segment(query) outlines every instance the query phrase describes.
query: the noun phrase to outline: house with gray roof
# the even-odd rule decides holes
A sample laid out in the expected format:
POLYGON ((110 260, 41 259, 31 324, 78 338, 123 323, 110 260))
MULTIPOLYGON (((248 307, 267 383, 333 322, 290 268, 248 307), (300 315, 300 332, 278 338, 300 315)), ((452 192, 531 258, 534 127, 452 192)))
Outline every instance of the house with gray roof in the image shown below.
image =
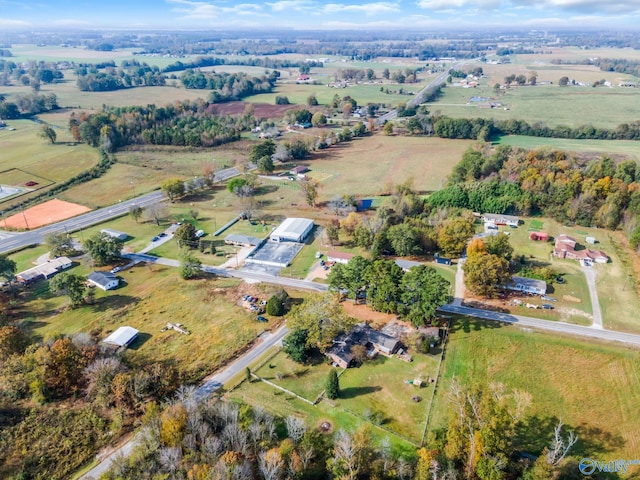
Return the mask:
POLYGON ((103 271, 94 271, 88 275, 87 279, 89 283, 105 291, 110 290, 116 288, 119 284, 119 278, 114 274, 109 272, 103 271))

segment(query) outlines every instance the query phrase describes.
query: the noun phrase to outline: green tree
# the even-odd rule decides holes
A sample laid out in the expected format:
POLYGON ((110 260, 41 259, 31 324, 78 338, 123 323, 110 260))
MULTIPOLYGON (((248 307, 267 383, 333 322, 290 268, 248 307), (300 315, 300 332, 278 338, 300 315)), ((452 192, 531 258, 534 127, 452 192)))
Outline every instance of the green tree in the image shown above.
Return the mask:
POLYGON ((232 179, 227 183, 227 190, 231 193, 237 193, 244 186, 248 184, 247 179, 237 177, 232 179))
POLYGON ((337 373, 336 369, 331 369, 328 376, 327 380, 326 389, 326 395, 328 399, 334 400, 338 398, 340 393, 339 379, 337 373))
POLYGON ((202 263, 196 255, 186 249, 182 251, 180 261, 181 259, 180 269, 179 269, 181 277, 186 280, 198 277, 202 272, 202 263))
POLYGON ((309 348, 307 344, 308 338, 308 332, 304 329, 293 329, 283 340, 283 351, 294 361, 298 363, 305 363, 309 354, 309 348))
POLYGON ((5 361, 10 356, 14 354, 21 354, 29 344, 29 338, 22 329, 12 325, 0 326, 0 361, 5 361))
POLYGON ((264 156, 259 159, 258 158, 257 164, 259 171, 263 173, 269 174, 273 172, 275 168, 274 163, 271 156, 264 156))
POLYGON ((54 256, 61 256, 68 255, 74 252, 74 248, 72 238, 68 234, 62 233, 51 233, 45 237, 45 243, 50 249, 51 254, 54 256))
POLYGON ((308 96, 306 100, 306 104, 309 106, 316 106, 318 105, 318 101, 315 95, 312 94, 308 96))
POLYGON ((390 72, 388 68, 385 68, 382 73, 383 78, 387 80, 390 78, 390 72))
POLYGON ((191 247, 195 246, 197 240, 196 231, 196 227, 192 224, 188 222, 185 222, 177 228, 174 233, 174 237, 178 243, 179 247, 191 247))
POLYGON ((394 131, 394 126, 392 122, 388 121, 387 121, 384 126, 383 129, 383 133, 386 135, 392 135, 394 131))
POLYGON ((337 335, 349 329, 353 324, 353 320, 346 315, 335 293, 328 293, 309 296, 303 303, 292 308, 288 316, 288 325, 291 330, 302 329, 308 331, 307 344, 309 348, 318 348, 323 351, 330 346, 337 335))
POLYGON ((271 157, 276 151, 276 144, 271 140, 267 140, 253 146, 249 156, 249 160, 253 163, 257 163, 261 158, 266 157, 271 157))
POLYGON ((184 181, 178 178, 171 178, 162 183, 161 188, 163 192, 171 202, 180 197, 184 195, 185 191, 184 181))
POLYGON ((569 78, 566 76, 562 76, 564 77, 561 77, 558 83, 561 86, 567 86, 569 83, 569 78))
POLYGON ((386 313, 397 313, 401 295, 400 287, 404 273, 400 267, 392 260, 376 260, 370 266, 367 271, 366 276, 368 285, 367 294, 367 302, 374 310, 386 313))
POLYGON ((38 132, 38 136, 44 139, 49 141, 51 144, 55 144, 57 137, 57 135, 55 131, 50 125, 44 124, 41 127, 38 132))
POLYGON ((276 96, 275 99, 275 104, 278 105, 289 105, 290 103, 290 102, 287 96, 276 96))
POLYGON ((285 302, 282 298, 277 295, 272 295, 267 302, 266 309, 266 313, 273 316, 280 316, 284 315, 285 311, 285 302))
POLYGON ((411 322, 414 326, 420 326, 428 324, 434 317, 437 309, 448 301, 448 295, 450 287, 450 283, 438 274, 437 270, 432 267, 422 265, 411 268, 403 277, 400 286, 401 294, 400 296, 403 306, 402 316, 411 322))
POLYGON ((489 297, 494 297, 500 286, 505 284, 510 278, 508 261, 504 258, 491 254, 477 254, 468 257, 463 267, 465 276, 465 284, 469 290, 476 294, 489 297))
POLYGON ((509 236, 502 232, 497 235, 491 236, 485 239, 486 249, 487 253, 492 254, 505 259, 508 262, 510 262, 512 258, 514 250, 509 241, 509 236))
POLYGON ((456 217, 445 221, 439 230, 437 235, 438 245, 442 252, 446 255, 456 257, 461 255, 468 241, 473 235, 475 231, 472 221, 463 217, 456 217))
POLYGON ((85 240, 84 245, 85 250, 89 253, 96 263, 98 265, 105 265, 121 258, 121 251, 124 245, 124 241, 109 235, 103 232, 99 232, 85 240))
POLYGON ((325 125, 326 125, 327 121, 326 116, 321 112, 317 112, 313 114, 311 121, 313 127, 321 127, 325 125))
POLYGON ((329 275, 328 280, 330 287, 336 289, 346 289, 348 292, 347 296, 352 299, 356 299, 359 292, 366 290, 367 284, 367 271, 370 265, 370 261, 361 256, 355 256, 346 265, 342 264, 336 264, 329 275))
POLYGON ((72 309, 83 303, 84 297, 87 289, 86 284, 87 279, 83 276, 67 272, 63 272, 52 278, 49 282, 50 289, 55 292, 68 296, 71 302, 72 309))
POLYGON ((412 226, 406 223, 403 223, 391 226, 387 232, 387 238, 395 253, 400 256, 408 256, 421 253, 420 237, 417 230, 412 226))
POLYGON ((139 222, 142 217, 144 213, 144 208, 139 206, 134 206, 130 208, 129 213, 136 223, 140 223, 139 222))

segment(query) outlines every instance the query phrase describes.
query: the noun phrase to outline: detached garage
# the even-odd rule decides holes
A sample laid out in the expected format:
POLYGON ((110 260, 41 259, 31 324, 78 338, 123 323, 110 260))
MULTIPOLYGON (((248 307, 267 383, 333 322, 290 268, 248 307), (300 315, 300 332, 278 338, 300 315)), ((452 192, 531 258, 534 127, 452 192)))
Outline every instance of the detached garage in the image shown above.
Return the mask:
POLYGON ((286 218, 271 234, 269 239, 273 242, 295 242, 302 243, 306 237, 313 228, 314 225, 312 220, 301 218, 286 218))
POLYGON ((126 326, 122 326, 117 329, 113 332, 106 338, 101 342, 120 347, 126 347, 135 340, 138 335, 139 331, 132 327, 126 326))

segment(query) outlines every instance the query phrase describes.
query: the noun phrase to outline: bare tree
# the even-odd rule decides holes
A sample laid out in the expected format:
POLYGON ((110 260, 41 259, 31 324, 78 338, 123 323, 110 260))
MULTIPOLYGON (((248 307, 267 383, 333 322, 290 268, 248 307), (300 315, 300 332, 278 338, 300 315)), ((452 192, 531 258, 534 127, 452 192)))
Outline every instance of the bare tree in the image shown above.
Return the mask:
POLYGON ((222 433, 222 440, 227 446, 229 450, 245 453, 248 449, 248 441, 246 432, 235 421, 226 425, 222 433))
POLYGON ((159 461, 163 468, 167 471, 172 475, 175 473, 179 466, 180 462, 182 458, 182 452, 180 448, 176 447, 167 448, 161 448, 159 452, 159 461))
POLYGON ((292 415, 290 415, 285 419, 285 423, 289 437, 294 443, 298 443, 303 437, 306 430, 306 426, 303 420, 299 418, 292 415))
POLYGON ((265 479, 266 480, 277 480, 282 474, 284 463, 279 451, 276 449, 272 449, 261 453, 258 460, 259 469, 265 479))
POLYGON ((350 434, 343 430, 339 430, 336 435, 334 441, 334 453, 333 462, 340 470, 344 470, 345 474, 344 478, 351 480, 354 480, 358 474, 358 467, 357 450, 354 444, 353 439, 350 434))
POLYGON ((168 216, 168 207, 163 203, 156 203, 146 207, 144 211, 144 217, 145 221, 155 221, 156 225, 160 226, 160 222, 168 216))
POLYGON ((563 423, 560 420, 554 429, 554 436, 551 445, 547 450, 546 455, 546 459, 549 464, 555 467, 558 466, 578 440, 578 436, 573 431, 569 431, 568 436, 563 439, 562 432, 563 423))

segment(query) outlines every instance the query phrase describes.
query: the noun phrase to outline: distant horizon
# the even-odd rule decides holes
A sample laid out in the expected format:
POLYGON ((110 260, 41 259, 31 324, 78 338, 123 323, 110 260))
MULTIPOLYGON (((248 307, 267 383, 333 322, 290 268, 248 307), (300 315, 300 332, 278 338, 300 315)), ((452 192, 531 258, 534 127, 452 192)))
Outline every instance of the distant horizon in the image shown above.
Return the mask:
POLYGON ((77 4, 68 0, 54 0, 36 5, 20 0, 0 0, 0 28, 6 31, 42 30, 53 31, 63 30, 190 31, 218 30, 223 31, 271 31, 279 29, 294 31, 412 31, 424 29, 458 31, 462 30, 485 31, 499 29, 572 30, 585 30, 640 31, 640 0, 597 2, 590 0, 540 0, 536 2, 525 0, 394 0, 390 1, 334 0, 323 2, 316 0, 281 0, 246 3, 229 0, 202 1, 182 0, 144 0, 130 1, 118 0, 90 5, 77 4))

